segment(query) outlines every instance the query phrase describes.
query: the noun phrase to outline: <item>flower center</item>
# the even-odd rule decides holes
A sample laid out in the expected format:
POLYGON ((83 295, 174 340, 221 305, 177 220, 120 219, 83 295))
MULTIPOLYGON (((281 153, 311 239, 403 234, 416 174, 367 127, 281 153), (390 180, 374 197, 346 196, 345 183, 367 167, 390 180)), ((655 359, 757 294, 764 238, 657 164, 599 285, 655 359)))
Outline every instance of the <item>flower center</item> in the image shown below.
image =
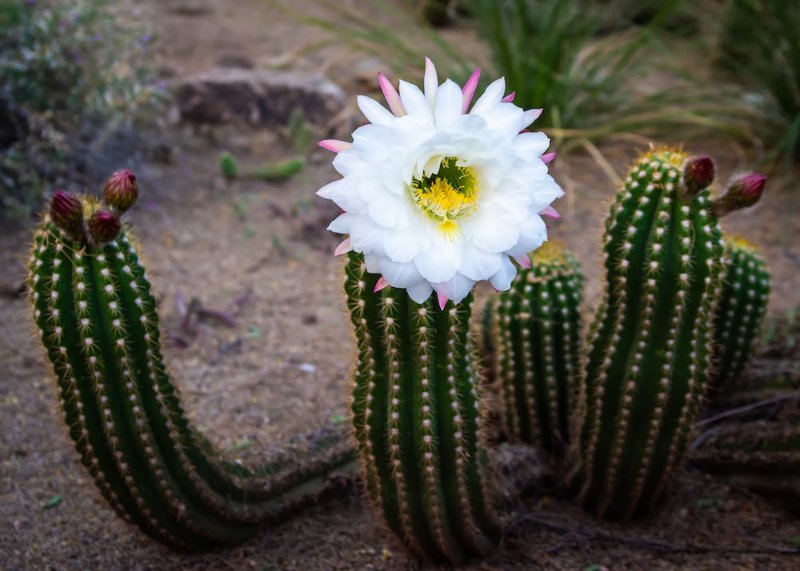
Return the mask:
POLYGON ((479 191, 474 171, 469 167, 458 166, 456 157, 446 157, 442 161, 437 173, 417 179, 413 179, 411 187, 413 199, 425 215, 437 223, 439 230, 449 235, 457 233, 459 229, 458 219, 474 211, 479 191))

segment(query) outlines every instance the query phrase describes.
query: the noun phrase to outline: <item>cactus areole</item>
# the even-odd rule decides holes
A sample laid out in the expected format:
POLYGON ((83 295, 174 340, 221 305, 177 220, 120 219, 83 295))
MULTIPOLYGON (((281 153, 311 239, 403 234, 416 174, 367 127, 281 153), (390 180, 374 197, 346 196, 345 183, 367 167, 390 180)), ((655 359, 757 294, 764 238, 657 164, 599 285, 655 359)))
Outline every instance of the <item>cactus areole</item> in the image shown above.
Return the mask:
POLYGON ((82 461, 101 493, 117 514, 168 545, 193 551, 241 541, 253 535, 262 523, 273 521, 298 505, 311 501, 328 486, 327 473, 352 460, 345 434, 327 434, 304 446, 277 451, 269 464, 254 470, 224 461, 189 423, 162 356, 156 304, 146 273, 129 232, 119 222, 119 207, 89 198, 57 193, 50 210, 36 230, 30 260, 29 285, 37 333, 53 366, 66 426, 82 461))

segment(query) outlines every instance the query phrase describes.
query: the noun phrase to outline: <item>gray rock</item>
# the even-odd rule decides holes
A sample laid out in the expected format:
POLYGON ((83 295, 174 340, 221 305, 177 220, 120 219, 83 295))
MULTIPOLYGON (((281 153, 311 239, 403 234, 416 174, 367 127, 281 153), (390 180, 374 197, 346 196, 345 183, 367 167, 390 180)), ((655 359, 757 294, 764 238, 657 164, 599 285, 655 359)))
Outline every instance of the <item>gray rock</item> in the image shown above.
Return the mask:
POLYGON ((322 126, 345 108, 346 96, 338 86, 321 76, 297 72, 226 68, 212 70, 173 81, 171 85, 182 121, 200 124, 244 123, 259 126, 286 125, 293 110, 300 109, 308 122, 322 126))

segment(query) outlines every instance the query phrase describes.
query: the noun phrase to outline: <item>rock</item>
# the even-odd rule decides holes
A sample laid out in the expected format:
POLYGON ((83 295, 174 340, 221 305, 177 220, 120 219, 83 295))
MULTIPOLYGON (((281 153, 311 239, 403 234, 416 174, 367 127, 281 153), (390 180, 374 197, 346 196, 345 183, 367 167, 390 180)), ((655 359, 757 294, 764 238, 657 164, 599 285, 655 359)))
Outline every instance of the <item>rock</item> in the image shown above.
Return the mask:
POLYGON ((321 76, 295 72, 225 68, 212 70, 173 81, 171 85, 180 114, 183 121, 201 124, 217 124, 234 122, 247 123, 254 125, 286 125, 293 110, 300 108, 308 122, 319 125, 327 123, 345 107, 347 97, 338 86, 321 76))

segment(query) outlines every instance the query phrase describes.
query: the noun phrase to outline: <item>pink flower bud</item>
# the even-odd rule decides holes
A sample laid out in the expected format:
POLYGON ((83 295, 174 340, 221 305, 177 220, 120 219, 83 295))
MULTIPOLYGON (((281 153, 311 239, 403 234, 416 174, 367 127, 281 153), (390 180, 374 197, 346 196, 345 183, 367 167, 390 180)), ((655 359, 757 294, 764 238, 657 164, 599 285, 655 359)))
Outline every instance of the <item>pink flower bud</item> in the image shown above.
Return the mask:
POLYGON ((758 202, 762 196, 767 179, 765 175, 758 173, 749 173, 732 178, 725 192, 717 199, 712 204, 714 212, 719 218, 733 211, 752 206, 758 202))
POLYGON ((138 187, 135 175, 129 169, 123 169, 112 174, 106 182, 103 191, 103 198, 107 204, 121 213, 125 212, 134 204, 138 197, 138 187))
POLYGON ((83 207, 81 201, 73 195, 63 191, 58 191, 53 196, 50 207, 50 216, 54 224, 68 235, 71 239, 80 240, 83 236, 83 207))
POLYGON ((90 218, 88 223, 89 231, 92 240, 95 245, 101 245, 111 241, 118 236, 121 226, 121 222, 118 215, 112 212, 103 210, 94 212, 90 218))
POLYGON ((697 195, 700 191, 710 186, 714 179, 715 175, 715 166, 711 158, 705 155, 699 155, 688 158, 684 166, 684 181, 685 191, 684 196, 690 199, 697 195))

